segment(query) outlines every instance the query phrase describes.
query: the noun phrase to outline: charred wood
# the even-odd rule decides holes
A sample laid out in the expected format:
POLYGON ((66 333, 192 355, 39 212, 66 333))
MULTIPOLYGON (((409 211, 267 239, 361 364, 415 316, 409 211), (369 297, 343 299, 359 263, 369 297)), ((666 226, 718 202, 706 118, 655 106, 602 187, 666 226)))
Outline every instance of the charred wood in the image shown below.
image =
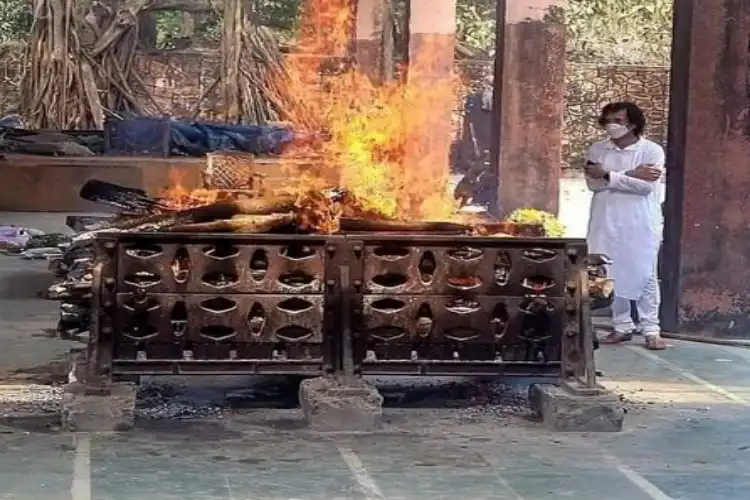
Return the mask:
POLYGON ((79 193, 80 197, 86 200, 112 206, 121 210, 129 210, 135 212, 151 212, 156 210, 168 208, 166 205, 151 197, 144 191, 139 189, 131 188, 95 179, 91 179, 84 184, 79 193))
POLYGON ((239 215, 235 216, 230 219, 216 220, 208 222, 176 225, 170 227, 168 231, 177 232, 224 232, 245 233, 249 234, 270 232, 287 226, 292 223, 294 219, 294 215, 290 213, 288 214, 260 215, 239 215))
POLYGON ((472 229, 470 225, 450 222, 438 221, 396 221, 374 220, 351 218, 341 218, 340 223, 340 227, 341 231, 352 232, 421 232, 444 233, 463 234, 468 232, 472 229))

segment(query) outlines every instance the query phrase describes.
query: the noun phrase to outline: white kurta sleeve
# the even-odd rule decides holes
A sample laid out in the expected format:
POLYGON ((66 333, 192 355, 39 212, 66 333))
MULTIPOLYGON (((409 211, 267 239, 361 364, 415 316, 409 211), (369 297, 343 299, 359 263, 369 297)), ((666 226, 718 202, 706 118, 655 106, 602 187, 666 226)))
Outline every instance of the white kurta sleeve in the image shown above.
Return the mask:
MULTIPOLYGON (((608 187, 608 182, 604 179, 593 179, 587 175, 585 178, 588 189, 594 193, 606 190, 608 187)), ((597 146, 595 145, 588 149, 586 157, 586 162, 590 161, 596 163, 601 163, 600 153, 596 150, 597 146)))
MULTIPOLYGON (((628 176, 625 172, 611 172, 608 186, 611 190, 647 196, 652 193, 658 181, 646 181, 628 176)), ((665 160, 664 150, 658 144, 650 143, 651 145, 644 153, 642 165, 647 165, 659 169, 663 171, 665 160)))
POLYGON ((648 196, 653 190, 655 183, 633 178, 622 172, 611 172, 608 186, 610 190, 648 196))
POLYGON ((603 179, 594 179, 586 175, 586 183, 589 190, 595 193, 606 190, 608 187, 608 183, 603 179))

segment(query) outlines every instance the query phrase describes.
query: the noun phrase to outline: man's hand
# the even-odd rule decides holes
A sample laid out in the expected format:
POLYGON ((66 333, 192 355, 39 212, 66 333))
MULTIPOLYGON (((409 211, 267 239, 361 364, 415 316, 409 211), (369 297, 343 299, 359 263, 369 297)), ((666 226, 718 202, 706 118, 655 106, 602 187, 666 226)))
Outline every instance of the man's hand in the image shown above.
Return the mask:
POLYGON ((640 180, 652 182, 657 180, 661 177, 662 173, 661 169, 657 168, 653 165, 640 165, 634 169, 627 172, 626 171, 626 175, 640 180))
POLYGON ((585 172, 587 176, 593 179, 600 179, 606 176, 607 172, 601 164, 595 163, 587 163, 584 168, 585 168, 585 172))

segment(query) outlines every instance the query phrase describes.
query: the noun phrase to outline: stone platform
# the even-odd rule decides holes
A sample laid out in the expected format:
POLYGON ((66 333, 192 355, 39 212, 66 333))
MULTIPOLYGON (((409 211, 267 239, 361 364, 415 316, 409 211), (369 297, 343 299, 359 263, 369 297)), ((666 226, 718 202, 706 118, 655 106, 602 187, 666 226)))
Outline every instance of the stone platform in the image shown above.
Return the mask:
POLYGON ((109 394, 105 395, 92 394, 88 393, 85 386, 79 383, 72 383, 66 387, 61 405, 62 416, 61 420, 63 430, 70 432, 98 432, 125 431, 133 429, 135 422, 135 407, 137 392, 137 385, 130 383, 119 383, 111 385, 109 394))
POLYGON ((599 394, 577 394, 562 387, 549 384, 535 384, 530 387, 529 396, 531 406, 541 419, 544 426, 551 430, 563 432, 618 432, 622 430, 624 418, 624 412, 619 397, 601 387, 599 394))
MULTIPOLYGON (((29 155, 8 154, 0 157, 0 169, 3 173, 3 181, 0 185, 0 211, 19 212, 101 212, 104 207, 79 198, 80 189, 86 181, 93 178, 143 190, 151 194, 156 194, 174 184, 176 175, 182 187, 189 190, 201 187, 203 170, 207 164, 205 158, 165 158, 112 156, 90 157, 52 157, 29 155)), ((259 173, 264 174, 264 181, 268 186, 287 178, 290 173, 287 167, 297 164, 301 169, 310 162, 287 160, 283 169, 280 160, 273 158, 258 158, 253 160, 259 173)))
POLYGON ((379 429, 381 425, 383 398, 375 387, 361 379, 355 378, 345 380, 334 377, 320 377, 312 379, 301 382, 299 390, 299 402, 311 430, 323 432, 367 432, 379 429))

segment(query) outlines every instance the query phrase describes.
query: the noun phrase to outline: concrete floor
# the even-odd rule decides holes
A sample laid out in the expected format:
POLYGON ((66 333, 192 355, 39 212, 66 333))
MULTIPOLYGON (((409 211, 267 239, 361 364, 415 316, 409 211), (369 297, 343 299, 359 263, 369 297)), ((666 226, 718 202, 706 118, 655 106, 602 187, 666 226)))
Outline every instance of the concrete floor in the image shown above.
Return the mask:
MULTIPOLYGON (((141 421, 133 433, 67 435, 42 429, 25 421, 0 421, 0 499, 20 500, 222 499, 226 500, 443 499, 519 500, 573 498, 577 500, 729 500, 750 498, 750 350, 701 344, 674 342, 669 350, 656 354, 644 350, 636 340, 633 345, 603 348, 596 353, 604 385, 621 394, 628 412, 622 434, 563 434, 547 432, 529 420, 525 406, 477 404, 477 398, 456 396, 455 390, 445 398, 414 397, 411 404, 392 403, 385 409, 386 425, 383 431, 372 435, 320 435, 307 432, 298 409, 261 409, 237 410, 194 421, 141 421)), ((48 280, 43 263, 0 257, 0 372, 38 372, 64 353, 69 344, 42 336, 42 329, 54 326, 56 303, 34 298, 33 290, 48 280)), ((53 229, 63 218, 0 214, 0 222, 32 223, 36 228, 53 229)), ((419 393, 423 387, 398 380, 380 380, 409 394, 419 393)), ((7 377, 1 383, 16 383, 16 377, 7 377)), ((518 381, 515 391, 523 391, 524 381, 518 381)))

